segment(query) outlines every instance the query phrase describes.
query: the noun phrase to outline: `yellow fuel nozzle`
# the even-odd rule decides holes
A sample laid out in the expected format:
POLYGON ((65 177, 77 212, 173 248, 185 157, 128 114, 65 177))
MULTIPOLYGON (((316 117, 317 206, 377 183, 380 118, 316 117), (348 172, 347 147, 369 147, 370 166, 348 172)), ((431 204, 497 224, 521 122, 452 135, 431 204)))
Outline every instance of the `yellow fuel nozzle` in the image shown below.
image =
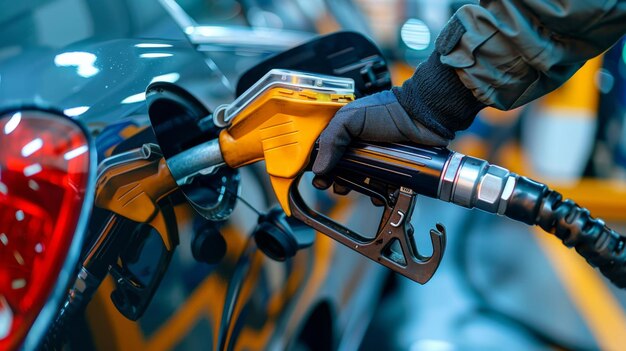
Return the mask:
POLYGON ((339 108, 354 100, 354 81, 349 78, 328 76, 278 69, 272 70, 229 105, 219 106, 213 114, 214 125, 225 128, 220 133, 219 138, 195 146, 168 159, 167 164, 174 178, 179 184, 195 174, 225 164, 232 168, 238 168, 265 159, 267 171, 278 201, 287 215, 292 215, 288 199, 291 184, 304 170, 309 162, 309 158, 318 137, 339 108))
POLYGON ((268 89, 239 112, 232 120, 230 127, 220 132, 219 143, 224 161, 228 166, 236 168, 265 159, 267 171, 278 201, 287 215, 291 215, 288 198, 289 190, 293 182, 309 163, 310 154, 318 137, 339 108, 354 99, 354 94, 336 94, 304 89, 300 90, 281 87, 268 89))

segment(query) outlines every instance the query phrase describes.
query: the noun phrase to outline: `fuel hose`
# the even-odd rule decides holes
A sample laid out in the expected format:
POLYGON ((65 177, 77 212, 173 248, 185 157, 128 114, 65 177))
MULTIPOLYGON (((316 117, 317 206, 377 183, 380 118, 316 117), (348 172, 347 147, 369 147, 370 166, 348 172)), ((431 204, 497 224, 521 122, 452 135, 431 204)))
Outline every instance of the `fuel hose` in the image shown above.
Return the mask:
POLYGON ((511 172, 504 168, 490 164, 486 161, 442 148, 413 145, 366 143, 360 142, 348 150, 334 171, 338 174, 359 174, 368 179, 374 178, 395 187, 408 187, 420 194, 469 208, 477 208, 487 212, 504 216, 529 225, 537 225, 547 232, 556 235, 567 247, 572 247, 593 266, 598 268, 602 274, 620 288, 626 288, 626 238, 608 227, 603 220, 592 217, 589 210, 581 207, 571 200, 564 200, 562 195, 546 185, 511 172))
POLYGON ((449 201, 468 208, 478 208, 491 213, 496 213, 529 225, 537 225, 547 232, 556 235, 567 247, 572 247, 593 266, 598 268, 602 274, 620 288, 626 287, 626 255, 625 244, 626 238, 608 227, 603 220, 592 217, 589 210, 578 205, 572 200, 563 198, 562 194, 539 182, 514 174, 503 168, 489 164, 485 161, 453 152, 446 163, 446 168, 441 177, 440 186, 437 197, 445 201, 449 201))
POLYGON ((593 218, 588 210, 578 205, 573 201, 569 199, 564 200, 562 195, 556 191, 549 189, 546 185, 536 182, 524 177, 518 177, 517 182, 505 213, 507 217, 532 225, 537 225, 547 232, 554 234, 568 247, 572 247, 593 266, 598 268, 602 274, 620 288, 626 287, 626 261, 625 238, 605 225, 604 220, 593 218))

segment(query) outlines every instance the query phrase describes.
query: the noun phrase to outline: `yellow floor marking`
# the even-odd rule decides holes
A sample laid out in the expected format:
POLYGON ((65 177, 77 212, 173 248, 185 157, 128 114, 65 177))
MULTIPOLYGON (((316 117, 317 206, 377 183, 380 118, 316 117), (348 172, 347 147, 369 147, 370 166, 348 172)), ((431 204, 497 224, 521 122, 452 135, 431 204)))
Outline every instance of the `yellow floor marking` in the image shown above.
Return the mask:
POLYGON ((109 298, 110 294, 114 287, 114 281, 109 275, 102 283, 91 302, 87 308, 87 318, 89 326, 93 331, 92 333, 94 344, 98 350, 113 350, 128 351, 141 350, 145 349, 145 342, 138 323, 126 319, 114 306, 109 298))
MULTIPOLYGON (((206 317, 215 328, 212 330, 214 343, 217 343, 218 333, 217 325, 221 320, 221 311, 228 288, 228 281, 224 281, 223 278, 216 274, 210 274, 202 282, 190 295, 174 314, 166 321, 161 326, 148 341, 148 349, 153 350, 168 350, 172 348, 189 334, 200 318, 206 317)), ((231 257, 234 253, 238 253, 242 250, 246 240, 234 227, 230 226, 221 227, 221 232, 228 241, 229 249, 227 253, 227 258, 236 259, 238 257, 231 257)))
MULTIPOLYGON (((201 317, 207 317, 213 325, 219 323, 221 311, 215 308, 222 305, 227 286, 225 282, 221 281, 219 276, 215 275, 211 275, 200 284, 174 315, 163 324, 147 343, 146 350, 169 350, 173 348, 190 332, 201 317)), ((217 335, 214 330, 206 332, 213 332, 214 343, 216 341, 217 335)), ((207 348, 211 348, 215 345, 207 345, 207 348)))
MULTIPOLYGON (((212 323, 220 323, 221 311, 214 307, 222 306, 228 283, 216 275, 209 275, 191 294, 187 300, 179 308, 155 333, 145 340, 138 324, 125 319, 110 303, 108 296, 113 287, 113 283, 109 278, 103 282, 103 288, 98 291, 102 298, 103 304, 94 303, 90 304, 89 322, 91 327, 98 326, 104 330, 108 329, 109 333, 94 333, 95 340, 100 349, 141 350, 170 350, 185 337, 193 328, 199 319, 204 316, 210 319, 212 323), (103 320, 102 315, 107 315, 107 321, 103 320)), ((316 243, 313 248, 315 257, 315 264, 308 281, 308 287, 299 301, 306 301, 312 299, 330 270, 332 260, 336 243, 331 238, 317 232, 316 243)), ((341 197, 329 214, 345 220, 352 211, 350 205, 352 201, 348 198, 341 197)), ((233 227, 226 227, 221 229, 226 237, 233 238, 238 235, 233 227)), ((228 243, 236 245, 237 250, 229 250, 229 253, 239 252, 245 241, 239 239, 228 243)), ((266 339, 271 328, 264 328, 262 335, 255 335, 266 339)), ((215 341, 218 335, 214 335, 215 341)))
POLYGON ((602 350, 623 350, 626 346, 626 317, 619 302, 609 289, 597 270, 588 265, 588 263, 573 250, 566 247, 557 239, 537 228, 538 235, 535 236, 540 246, 545 252, 567 292, 588 326, 602 350))

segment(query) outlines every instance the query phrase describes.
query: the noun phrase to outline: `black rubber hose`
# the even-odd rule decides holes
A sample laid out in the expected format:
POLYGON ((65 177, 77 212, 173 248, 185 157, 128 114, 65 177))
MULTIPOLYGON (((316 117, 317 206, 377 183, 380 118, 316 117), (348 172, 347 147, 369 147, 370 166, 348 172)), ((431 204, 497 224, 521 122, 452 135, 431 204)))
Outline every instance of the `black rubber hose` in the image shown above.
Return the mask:
POLYGON ((626 238, 608 227, 602 219, 593 218, 588 210, 581 207, 569 199, 563 200, 563 196, 556 191, 550 189, 545 185, 523 177, 519 177, 505 212, 507 217, 533 225, 537 225, 546 231, 556 235, 567 247, 572 247, 593 266, 598 268, 604 276, 620 288, 626 288, 626 238))
POLYGON ((79 313, 79 307, 75 304, 65 304, 61 309, 59 314, 48 331, 39 349, 43 351, 51 351, 62 350, 66 344, 68 339, 68 334, 67 325, 71 325, 79 313))
POLYGON ((89 273, 83 282, 85 286, 80 289, 71 288, 59 309, 57 316, 50 327, 39 349, 44 350, 62 350, 68 339, 68 333, 72 332, 77 319, 84 311, 87 305, 91 301, 92 297, 108 273, 110 265, 116 261, 120 253, 124 251, 127 245, 134 241, 136 232, 133 228, 138 224, 109 212, 104 218, 102 222, 97 224, 97 238, 81 260, 81 269, 86 269, 89 273), (104 232, 109 224, 111 228, 108 232, 104 232))

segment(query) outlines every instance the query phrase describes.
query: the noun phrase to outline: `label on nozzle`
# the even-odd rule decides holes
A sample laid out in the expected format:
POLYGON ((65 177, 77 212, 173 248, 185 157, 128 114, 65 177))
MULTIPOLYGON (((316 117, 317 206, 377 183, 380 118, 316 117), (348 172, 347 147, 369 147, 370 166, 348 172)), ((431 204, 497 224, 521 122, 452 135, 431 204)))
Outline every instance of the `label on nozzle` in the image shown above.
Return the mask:
POLYGON ((272 88, 280 87, 296 91, 309 90, 330 94, 348 95, 354 93, 355 87, 354 81, 351 78, 339 77, 280 69, 273 69, 230 104, 218 106, 213 114, 214 124, 219 127, 227 127, 237 115, 264 92, 272 88))

